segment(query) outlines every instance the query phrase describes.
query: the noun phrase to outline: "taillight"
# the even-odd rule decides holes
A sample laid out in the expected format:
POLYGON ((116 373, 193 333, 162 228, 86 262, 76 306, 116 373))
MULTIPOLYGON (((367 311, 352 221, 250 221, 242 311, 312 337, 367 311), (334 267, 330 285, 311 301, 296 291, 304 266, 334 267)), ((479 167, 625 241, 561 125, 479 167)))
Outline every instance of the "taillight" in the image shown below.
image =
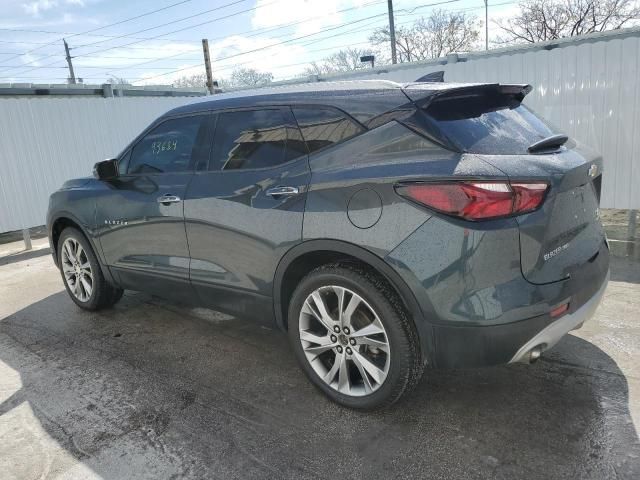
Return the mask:
POLYGON ((445 214, 455 216, 474 221, 517 215, 533 211, 539 207, 543 201, 548 188, 547 183, 531 183, 521 182, 517 183, 499 182, 452 182, 448 183, 418 183, 397 185, 396 191, 402 196, 445 214))

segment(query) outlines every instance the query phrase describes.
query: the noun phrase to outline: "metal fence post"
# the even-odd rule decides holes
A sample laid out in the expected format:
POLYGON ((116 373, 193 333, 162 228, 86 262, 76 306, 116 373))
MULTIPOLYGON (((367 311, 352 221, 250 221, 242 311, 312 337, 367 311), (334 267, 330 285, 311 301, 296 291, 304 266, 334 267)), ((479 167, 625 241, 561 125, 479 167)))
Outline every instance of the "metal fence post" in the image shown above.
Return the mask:
POLYGON ((635 241, 637 224, 637 210, 633 209, 629 211, 628 235, 628 240, 635 241))
POLYGON ((28 229, 23 229, 22 231, 24 243, 25 245, 25 250, 31 250, 32 246, 30 234, 30 230, 28 229))

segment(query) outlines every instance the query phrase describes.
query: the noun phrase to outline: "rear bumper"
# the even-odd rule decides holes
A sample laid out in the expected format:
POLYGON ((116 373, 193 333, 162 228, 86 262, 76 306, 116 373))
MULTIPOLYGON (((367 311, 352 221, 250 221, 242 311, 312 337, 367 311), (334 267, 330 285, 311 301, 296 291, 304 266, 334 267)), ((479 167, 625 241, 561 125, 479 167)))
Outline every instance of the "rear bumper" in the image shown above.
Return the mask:
POLYGON ((435 348, 433 353, 432 366, 439 368, 462 368, 488 366, 519 362, 528 362, 530 353, 537 346, 540 352, 550 349, 565 335, 570 331, 578 328, 586 321, 591 318, 600 303, 609 280, 608 270, 605 276, 595 285, 591 295, 578 307, 556 320, 552 319, 549 314, 541 315, 502 325, 478 326, 433 326, 435 348))
POLYGON ((599 290, 584 304, 573 313, 567 314, 549 325, 524 344, 511 359, 509 363, 522 362, 528 363, 531 351, 538 346, 541 352, 552 348, 564 335, 573 330, 580 328, 584 322, 588 320, 593 316, 603 297, 610 277, 608 272, 605 280, 599 290))
POLYGON ((423 323, 428 334, 422 341, 425 354, 430 365, 437 368, 461 368, 506 364, 525 357, 526 347, 546 344, 545 349, 551 347, 565 334, 587 319, 597 307, 608 280, 609 252, 603 236, 599 252, 570 271, 568 279, 546 284, 534 284, 524 279, 520 266, 519 229, 511 219, 479 225, 472 229, 433 216, 385 258, 394 267, 412 291, 420 306, 423 316, 415 321, 423 323), (557 320, 549 315, 552 309, 569 302, 569 311, 557 320))

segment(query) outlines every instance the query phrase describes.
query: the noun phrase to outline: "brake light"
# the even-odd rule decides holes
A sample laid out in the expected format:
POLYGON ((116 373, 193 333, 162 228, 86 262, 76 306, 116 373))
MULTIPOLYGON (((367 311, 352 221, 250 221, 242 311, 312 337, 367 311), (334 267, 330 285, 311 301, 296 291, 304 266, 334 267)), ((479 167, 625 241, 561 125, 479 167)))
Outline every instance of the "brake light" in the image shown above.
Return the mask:
POLYGON ((399 185, 396 190, 400 195, 443 213, 474 221, 517 215, 533 211, 542 204, 548 188, 547 183, 529 183, 521 182, 511 184, 507 182, 459 182, 455 183, 419 183, 399 185))

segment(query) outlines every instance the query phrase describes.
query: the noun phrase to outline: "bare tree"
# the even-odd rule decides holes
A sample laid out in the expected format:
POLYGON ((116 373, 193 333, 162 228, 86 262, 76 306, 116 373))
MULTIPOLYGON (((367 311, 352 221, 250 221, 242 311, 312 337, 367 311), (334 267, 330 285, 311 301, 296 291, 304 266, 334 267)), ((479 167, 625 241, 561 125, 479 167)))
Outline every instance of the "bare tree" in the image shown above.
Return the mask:
POLYGON ((619 29, 640 19, 640 8, 636 0, 525 0, 520 3, 520 13, 512 18, 497 23, 504 33, 499 39, 499 43, 512 43, 527 42, 532 43, 610 30, 619 29))
MULTIPOLYGON (((229 79, 221 78, 217 79, 218 87, 224 89, 250 87, 265 85, 273 81, 273 74, 269 72, 260 72, 254 69, 235 69, 232 73, 229 79)), ((195 74, 193 75, 180 77, 173 82, 173 87, 188 88, 206 88, 206 74, 195 74)))
POLYGON ((237 69, 232 72, 229 83, 233 88, 252 87, 265 85, 273 82, 273 74, 270 72, 261 72, 255 69, 249 68, 240 68, 242 69, 237 69))
POLYGON ((130 85, 131 83, 126 79, 121 77, 111 76, 106 82, 112 85, 130 85))
POLYGON ((199 74, 195 74, 181 77, 177 79, 173 82, 173 86, 179 88, 206 88, 206 75, 203 73, 199 74))
MULTIPOLYGON (((427 17, 422 17, 409 27, 401 27, 396 29, 396 48, 399 62, 407 62, 437 58, 453 52, 468 51, 476 48, 479 35, 479 23, 475 16, 470 16, 461 12, 453 12, 442 10, 435 10, 427 17)), ((386 48, 390 42, 390 34, 388 26, 375 30, 369 39, 373 45, 381 46, 386 48)))
POLYGON ((360 60, 360 56, 371 55, 376 55, 377 60, 380 60, 380 55, 372 49, 347 48, 339 51, 329 56, 318 62, 312 62, 305 69, 305 75, 324 75, 333 73, 346 72, 355 70, 366 67, 360 60))

